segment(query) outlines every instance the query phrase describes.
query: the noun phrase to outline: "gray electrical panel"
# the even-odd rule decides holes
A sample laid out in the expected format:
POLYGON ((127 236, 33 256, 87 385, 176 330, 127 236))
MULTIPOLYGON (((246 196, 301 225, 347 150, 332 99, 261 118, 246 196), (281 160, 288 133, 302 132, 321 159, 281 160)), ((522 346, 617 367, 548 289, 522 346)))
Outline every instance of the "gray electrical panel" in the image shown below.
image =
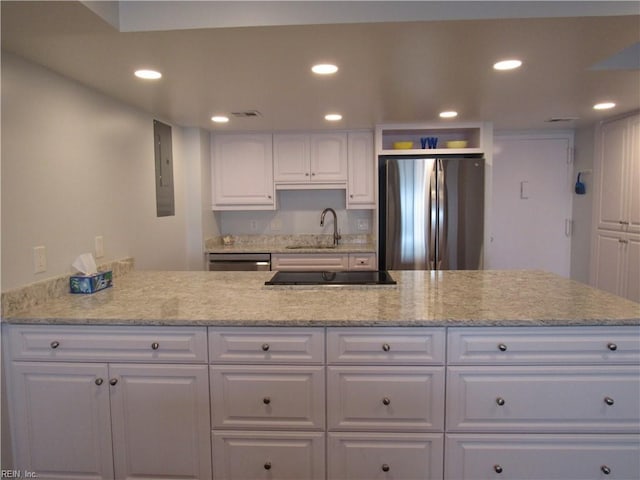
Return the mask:
POLYGON ((172 146, 171 127, 154 119, 154 141, 155 163, 156 196, 157 214, 158 217, 171 216, 175 215, 172 146))

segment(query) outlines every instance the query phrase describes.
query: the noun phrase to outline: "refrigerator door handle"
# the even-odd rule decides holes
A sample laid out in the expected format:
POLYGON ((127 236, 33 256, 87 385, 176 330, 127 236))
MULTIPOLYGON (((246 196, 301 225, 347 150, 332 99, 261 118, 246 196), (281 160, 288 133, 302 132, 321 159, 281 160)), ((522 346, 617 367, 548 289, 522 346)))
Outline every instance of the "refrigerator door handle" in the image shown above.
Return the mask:
POLYGON ((436 267, 439 271, 441 269, 447 245, 447 232, 446 211, 447 207, 446 202, 446 188, 444 166, 442 159, 437 159, 437 186, 438 196, 437 201, 438 219, 437 230, 438 234, 437 247, 436 267))
POLYGON ((436 185, 437 173, 436 175, 437 165, 433 165, 435 167, 431 170, 429 182, 429 203, 428 207, 429 217, 429 222, 427 222, 427 231, 429 246, 429 255, 428 262, 430 270, 435 270, 436 266, 436 243, 437 221, 438 212, 437 208, 437 190, 436 185))

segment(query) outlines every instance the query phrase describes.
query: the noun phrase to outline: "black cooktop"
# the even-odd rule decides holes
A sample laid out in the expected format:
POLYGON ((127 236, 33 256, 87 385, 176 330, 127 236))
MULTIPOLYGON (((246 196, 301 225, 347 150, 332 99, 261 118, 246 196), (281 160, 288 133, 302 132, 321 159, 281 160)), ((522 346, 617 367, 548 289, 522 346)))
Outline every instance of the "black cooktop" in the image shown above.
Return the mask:
POLYGON ((332 272, 304 271, 298 271, 294 272, 278 272, 264 285, 395 285, 397 282, 390 275, 387 271, 354 271, 332 272))

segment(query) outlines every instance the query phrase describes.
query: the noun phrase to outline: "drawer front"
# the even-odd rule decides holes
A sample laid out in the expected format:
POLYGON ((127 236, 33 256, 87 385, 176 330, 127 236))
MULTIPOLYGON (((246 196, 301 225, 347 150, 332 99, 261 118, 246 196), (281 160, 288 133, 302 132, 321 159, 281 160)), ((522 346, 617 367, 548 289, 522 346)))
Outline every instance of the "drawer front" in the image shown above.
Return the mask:
POLYGON ((605 367, 601 366, 577 367, 516 367, 509 367, 449 367, 447 373, 447 394, 448 400, 446 419, 448 431, 487 432, 624 432, 635 433, 640 431, 640 366, 605 367))
POLYGON ((443 434, 389 433, 328 433, 328 480, 383 480, 396 479, 409 480, 436 479, 443 477, 443 434))
POLYGON ((283 271, 344 271, 348 270, 349 264, 348 254, 272 254, 272 270, 283 271))
POLYGON ((28 326, 11 326, 9 333, 12 358, 16 360, 76 361, 83 361, 185 363, 207 363, 207 336, 205 327, 116 327, 94 326, 86 327, 51 325, 30 325, 28 326))
POLYGON ((341 364, 371 364, 440 365, 444 363, 445 355, 445 330, 440 328, 330 328, 327 332, 327 351, 328 363, 341 364))
POLYGON ((230 429, 291 429, 324 430, 325 416, 324 366, 248 366, 228 365, 228 366, 210 366, 210 383, 213 419, 213 428, 230 429))
POLYGON ((448 334, 448 364, 504 364, 545 363, 552 364, 617 363, 640 364, 640 327, 548 327, 528 328, 513 327, 509 328, 450 328, 448 334))
POLYGON ((363 270, 368 271, 376 269, 376 257, 374 253, 350 253, 349 256, 349 270, 363 270))
POLYGON ((443 431, 444 391, 444 367, 327 367, 327 399, 328 430, 403 431, 443 431))
POLYGON ((256 328, 249 328, 221 327, 223 328, 209 328, 209 354, 211 363, 295 363, 320 364, 324 363, 324 332, 322 328, 280 328, 276 327, 256 328))
POLYGON ((213 479, 222 480, 325 480, 325 439, 323 433, 303 432, 241 432, 213 431, 213 479))
POLYGON ((640 478, 640 437, 636 435, 447 435, 445 451, 445 480, 507 479, 518 480, 528 479, 565 480, 606 479, 631 480, 640 478))

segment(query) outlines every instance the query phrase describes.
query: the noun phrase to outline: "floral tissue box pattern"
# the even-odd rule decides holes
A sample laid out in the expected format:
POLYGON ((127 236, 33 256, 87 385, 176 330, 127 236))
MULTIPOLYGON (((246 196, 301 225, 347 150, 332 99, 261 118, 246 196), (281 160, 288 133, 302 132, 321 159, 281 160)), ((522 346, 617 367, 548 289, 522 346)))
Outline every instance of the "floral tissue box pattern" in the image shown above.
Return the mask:
POLYGON ((73 293, 90 294, 112 286, 112 270, 103 272, 99 272, 93 275, 88 276, 84 275, 74 275, 70 277, 70 292, 73 293))

